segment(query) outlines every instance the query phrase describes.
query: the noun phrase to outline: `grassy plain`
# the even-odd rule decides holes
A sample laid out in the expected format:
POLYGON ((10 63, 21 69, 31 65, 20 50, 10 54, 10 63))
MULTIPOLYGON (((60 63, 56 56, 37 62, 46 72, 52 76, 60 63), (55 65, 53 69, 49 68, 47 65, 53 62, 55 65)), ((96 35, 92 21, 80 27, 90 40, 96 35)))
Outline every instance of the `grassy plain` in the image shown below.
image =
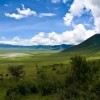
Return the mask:
MULTIPOLYGON (((36 65, 38 65, 40 67, 47 65, 50 65, 60 63, 65 63, 65 61, 66 57, 62 59, 62 57, 60 58, 61 57, 57 58, 59 57, 53 57, 54 54, 58 52, 59 51, 10 51, 2 50, 1 52, 0 50, 0 54, 18 53, 23 53, 28 54, 27 56, 19 57, 12 57, 8 58, 10 57, 4 58, 5 57, 0 57, 0 74, 3 74, 4 76, 5 78, 5 76, 8 72, 8 70, 7 70, 9 66, 13 66, 22 65, 24 66, 24 69, 26 73, 26 77, 28 80, 35 79, 36 77, 36 65)), ((6 88, 7 88, 6 86, 11 83, 8 82, 10 81, 4 80, 0 82, 1 83, 0 86, 0 100, 3 100, 5 95, 6 88)), ((50 96, 44 96, 46 97, 41 98, 40 94, 36 94, 38 95, 31 95, 22 97, 21 100, 33 100, 34 97, 34 100, 49 100, 49 97, 50 96)), ((53 95, 51 96, 50 97, 54 98, 57 96, 53 95)))
MULTIPOLYGON (((9 66, 23 65, 24 67, 25 72, 26 74, 25 76, 27 80, 34 80, 36 77, 37 71, 36 66, 37 64, 39 68, 42 68, 42 66, 46 66, 50 65, 63 63, 64 64, 69 66, 69 61, 70 57, 74 56, 75 55, 82 55, 87 57, 87 60, 91 60, 100 59, 100 52, 95 53, 77 52, 73 52, 75 53, 71 52, 67 53, 56 51, 28 51, 10 51, 2 50, 4 51, 0 51, 0 54, 11 53, 21 53, 30 54, 22 57, 16 57, 6 58, 0 57, 0 74, 3 74, 4 78, 5 76, 8 72, 8 70, 7 70, 9 66)), ((40 94, 28 95, 24 96, 19 99, 24 100, 57 100, 57 95, 56 93, 54 94, 48 95, 46 96, 42 96, 42 98, 40 94)), ((11 81, 10 82, 4 79, 3 82, 1 79, 0 82, 0 100, 4 100, 5 92, 8 85, 9 83, 10 85, 11 81)), ((63 69, 62 69, 60 70, 65 70, 63 69)), ((49 67, 48 69, 50 69, 49 67)))
POLYGON ((28 55, 20 57, 12 57, 8 58, 10 57, 6 58, 0 57, 0 71, 1 75, 3 73, 7 73, 7 68, 10 66, 19 65, 23 65, 28 76, 30 77, 30 75, 34 73, 36 69, 36 65, 40 66, 38 67, 49 65, 58 64, 62 63, 65 64, 69 64, 69 61, 72 56, 79 55, 84 56, 88 59, 86 60, 93 60, 100 59, 100 54, 98 51, 97 53, 89 52, 91 53, 87 52, 89 53, 83 52, 67 52, 51 51, 19 51, 21 52, 17 51, 0 51, 0 54, 18 53, 23 53, 28 54, 28 55))

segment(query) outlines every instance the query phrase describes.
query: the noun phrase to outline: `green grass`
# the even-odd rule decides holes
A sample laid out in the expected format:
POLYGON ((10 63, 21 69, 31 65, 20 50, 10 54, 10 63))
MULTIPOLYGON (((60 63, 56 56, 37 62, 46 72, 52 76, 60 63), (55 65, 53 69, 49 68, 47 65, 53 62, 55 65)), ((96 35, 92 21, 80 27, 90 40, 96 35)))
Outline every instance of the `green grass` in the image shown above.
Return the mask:
MULTIPOLYGON (((90 51, 90 53, 82 52, 73 52, 75 53, 71 52, 60 53, 57 51, 58 52, 53 51, 55 52, 51 51, 52 52, 48 51, 42 51, 44 52, 40 51, 42 52, 36 51, 38 52, 31 52, 29 51, 25 52, 25 51, 21 53, 24 53, 29 54, 28 56, 18 57, 10 58, 6 58, 0 57, 0 73, 5 73, 7 69, 10 65, 24 65, 26 70, 27 70, 28 73, 30 73, 35 70, 35 68, 36 64, 41 67, 41 66, 48 65, 58 64, 61 63, 68 64, 69 62, 70 57, 74 56, 75 55, 79 55, 86 56, 88 60, 99 59, 100 59, 100 52, 95 53, 91 53, 90 51)), ((4 52, 0 52, 0 53, 4 54, 4 52)), ((6 51, 5 53, 10 53, 6 51)), ((16 53, 19 53, 17 50, 16 53)), ((14 52, 15 54, 15 51, 14 52)))
MULTIPOLYGON (((37 64, 40 69, 43 66, 57 64, 63 63, 64 64, 69 64, 69 61, 70 57, 74 56, 75 55, 82 55, 87 57, 87 61, 88 60, 100 59, 100 52, 94 53, 80 52, 76 52, 72 53, 74 52, 64 53, 60 53, 57 51, 42 51, 44 52, 40 51, 42 52, 37 51, 33 52, 31 51, 32 52, 28 51, 27 52, 25 51, 21 51, 21 53, 25 53, 30 55, 21 57, 10 58, 6 58, 0 57, 0 74, 3 74, 4 76, 5 78, 5 76, 8 72, 7 70, 9 66, 22 65, 24 66, 24 69, 26 73, 26 77, 28 80, 35 79, 36 77, 36 66, 37 64)), ((30 95, 24 96, 20 99, 23 100, 33 100, 34 97, 34 100, 51 100, 52 97, 52 100, 57 100, 57 96, 56 96, 57 94, 48 95, 48 96, 41 97, 41 95, 37 94, 33 95, 30 95)), ((6 88, 2 88, 2 84, 0 84, 0 100, 3 100, 3 98, 5 95, 6 88)), ((0 54, 6 53, 10 53, 13 52, 20 53, 17 51, 0 51, 0 54)), ((5 81, 4 80, 4 84, 3 86, 7 85, 5 83, 9 84, 5 81)))

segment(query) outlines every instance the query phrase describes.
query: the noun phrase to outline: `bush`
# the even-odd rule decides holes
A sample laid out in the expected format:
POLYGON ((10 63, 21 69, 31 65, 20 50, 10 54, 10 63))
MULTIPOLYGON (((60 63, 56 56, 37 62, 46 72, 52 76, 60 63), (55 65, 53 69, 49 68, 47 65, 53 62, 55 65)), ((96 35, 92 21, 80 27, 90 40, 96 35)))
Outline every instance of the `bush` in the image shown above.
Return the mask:
POLYGON ((20 95, 18 96, 26 95, 34 93, 34 94, 38 93, 38 91, 36 85, 31 82, 26 82, 24 81, 20 83, 15 86, 8 89, 6 93, 6 96, 11 98, 13 95, 17 95, 15 96, 20 95))
POLYGON ((67 73, 66 82, 66 88, 62 93, 61 91, 60 100, 99 100, 100 96, 100 62, 96 61, 97 62, 93 61, 93 62, 86 61, 86 58, 81 56, 75 56, 70 59, 71 61, 70 60, 71 65, 71 68, 68 74, 67 73))
POLYGON ((10 66, 8 69, 8 70, 11 75, 12 76, 16 78, 20 78, 24 77, 25 73, 24 68, 23 70, 23 66, 19 65, 17 66, 13 67, 15 66, 10 66))
POLYGON ((70 63, 71 63, 71 67, 73 72, 73 76, 76 80, 76 81, 80 83, 80 84, 87 83, 90 78, 90 71, 91 71, 89 66, 87 64, 86 58, 81 56, 74 56, 73 58, 72 56, 70 63))
POLYGON ((65 83, 64 78, 64 76, 61 70, 64 68, 61 69, 60 65, 58 64, 54 65, 46 66, 44 68, 44 66, 40 69, 40 73, 37 75, 37 79, 38 87, 39 90, 42 95, 47 95, 58 92, 59 90, 60 92, 60 89, 64 88, 65 84, 63 83, 65 83), (55 65, 56 70, 52 70, 52 69, 55 65))
POLYGON ((5 99, 6 100, 20 100, 20 95, 18 95, 14 92, 10 92, 12 93, 8 96, 6 94, 5 99))
POLYGON ((79 94, 77 90, 75 89, 77 88, 69 87, 65 90, 63 91, 61 91, 59 100, 76 100, 74 99, 78 100, 77 99, 79 96, 79 94))
POLYGON ((42 70, 38 76, 38 87, 42 95, 47 95, 53 93, 55 90, 52 79, 46 75, 47 74, 43 71, 42 70))
POLYGON ((100 80, 96 81, 96 82, 93 86, 91 92, 92 90, 92 94, 93 93, 99 97, 100 99, 100 80))
POLYGON ((0 80, 3 80, 3 74, 0 74, 0 80))

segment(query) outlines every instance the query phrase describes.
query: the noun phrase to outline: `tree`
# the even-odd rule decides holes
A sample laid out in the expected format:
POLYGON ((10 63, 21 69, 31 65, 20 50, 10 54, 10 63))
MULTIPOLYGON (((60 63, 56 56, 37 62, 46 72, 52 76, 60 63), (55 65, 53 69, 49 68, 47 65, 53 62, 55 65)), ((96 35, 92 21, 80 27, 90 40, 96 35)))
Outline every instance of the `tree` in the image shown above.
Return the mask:
POLYGON ((87 64, 86 58, 81 56, 74 56, 73 58, 72 56, 70 63, 71 63, 71 67, 74 75, 77 81, 81 82, 82 83, 86 82, 85 83, 87 82, 89 78, 90 68, 87 64))
POLYGON ((25 72, 22 65, 17 65, 19 66, 10 66, 8 69, 9 73, 14 77, 19 78, 23 77, 25 74, 25 72))

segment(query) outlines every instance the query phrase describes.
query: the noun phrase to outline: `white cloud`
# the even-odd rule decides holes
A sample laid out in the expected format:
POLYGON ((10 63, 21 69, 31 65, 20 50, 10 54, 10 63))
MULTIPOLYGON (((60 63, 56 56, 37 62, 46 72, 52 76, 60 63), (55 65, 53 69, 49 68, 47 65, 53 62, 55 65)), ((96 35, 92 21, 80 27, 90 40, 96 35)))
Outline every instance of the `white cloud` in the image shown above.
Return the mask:
POLYGON ((54 33, 56 32, 47 33, 41 32, 29 39, 22 39, 19 37, 18 36, 13 38, 11 41, 3 40, 5 41, 0 41, 0 43, 4 43, 18 45, 52 45, 67 44, 77 44, 85 40, 96 33, 95 32, 94 30, 86 30, 84 26, 81 24, 78 25, 76 25, 75 28, 71 31, 66 31, 60 34, 54 33))
POLYGON ((41 13, 40 12, 39 17, 49 17, 56 16, 56 14, 52 13, 41 13))
POLYGON ((69 12, 74 16, 81 16, 81 15, 83 12, 84 4, 84 0, 80 1, 81 0, 74 0, 74 2, 71 6, 69 12))
POLYGON ((17 36, 15 37, 14 37, 12 41, 15 42, 20 42, 21 39, 17 36))
POLYGON ((57 3, 61 2, 61 0, 51 0, 52 3, 57 3))
POLYGON ((74 0, 74 1, 70 8, 68 14, 67 12, 64 18, 63 18, 66 25, 71 25, 74 17, 79 16, 83 15, 81 14, 84 13, 84 10, 83 10, 85 7, 87 11, 91 11, 92 15, 93 15, 95 28, 96 32, 100 32, 100 9, 99 11, 100 7, 100 1, 98 0, 80 0, 82 1, 78 0, 74 0))
POLYGON ((65 17, 63 17, 65 25, 69 26, 70 25, 71 25, 73 17, 72 15, 68 13, 68 14, 65 15, 65 17))
POLYGON ((61 2, 65 3, 69 0, 51 0, 52 3, 60 3, 61 2))
POLYGON ((69 0, 63 0, 63 3, 65 3, 69 0))
POLYGON ((63 43, 74 44, 78 44, 82 42, 96 33, 95 32, 94 30, 86 30, 84 26, 81 24, 79 24, 75 26, 74 30, 70 31, 67 31, 62 33, 62 36, 63 40, 62 38, 63 43))
POLYGON ((100 22, 99 24, 100 20, 100 9, 99 11, 100 7, 100 1, 98 0, 89 0, 87 1, 85 0, 86 8, 91 10, 92 13, 94 18, 95 30, 98 32, 100 32, 100 22))
POLYGON ((67 26, 71 25, 72 22, 74 17, 78 16, 82 16, 81 15, 83 12, 83 8, 85 7, 84 4, 84 0, 80 1, 81 0, 74 0, 74 1, 69 10, 69 13, 66 13, 65 17, 63 18, 65 23, 67 26))
POLYGON ((9 14, 11 13, 5 13, 5 16, 16 19, 18 19, 16 20, 20 19, 33 15, 31 16, 36 16, 37 15, 36 11, 33 11, 29 8, 25 8, 23 4, 22 5, 22 9, 18 8, 17 9, 17 13, 18 11, 17 15, 16 13, 9 14))
POLYGON ((21 19, 25 17, 23 15, 12 13, 14 14, 5 13, 6 16, 12 18, 17 19, 21 19))

